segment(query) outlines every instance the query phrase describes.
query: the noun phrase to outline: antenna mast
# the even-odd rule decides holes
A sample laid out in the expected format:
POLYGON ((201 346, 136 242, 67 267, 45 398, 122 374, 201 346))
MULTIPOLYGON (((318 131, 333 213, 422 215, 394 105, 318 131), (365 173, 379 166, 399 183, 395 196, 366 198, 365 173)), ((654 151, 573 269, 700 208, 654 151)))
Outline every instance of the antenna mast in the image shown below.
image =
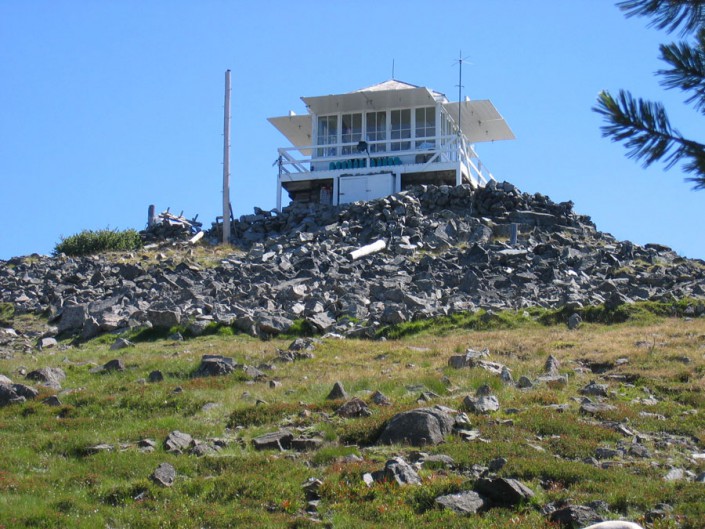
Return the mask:
POLYGON ((462 68, 463 62, 462 50, 460 50, 458 64, 459 64, 459 68, 458 99, 459 104, 458 109, 458 135, 460 136, 462 135, 461 122, 461 116, 462 94, 462 87, 463 89, 462 80, 462 68))
POLYGON ((225 91, 224 114, 224 142, 223 167, 223 244, 228 244, 230 237, 230 192, 229 188, 230 180, 230 112, 231 72, 228 68, 225 73, 225 91))

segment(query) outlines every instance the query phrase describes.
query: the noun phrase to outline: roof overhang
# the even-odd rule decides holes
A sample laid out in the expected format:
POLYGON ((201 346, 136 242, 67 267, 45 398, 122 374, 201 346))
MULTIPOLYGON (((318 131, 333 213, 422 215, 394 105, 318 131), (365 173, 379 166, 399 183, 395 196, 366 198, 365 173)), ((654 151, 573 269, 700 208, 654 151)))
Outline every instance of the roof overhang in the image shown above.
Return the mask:
POLYGON ((457 122, 459 109, 462 132, 467 139, 471 143, 500 140, 510 140, 516 137, 506 122, 489 100, 474 100, 470 101, 444 103, 443 106, 453 119, 457 122))
POLYGON ((291 115, 289 116, 267 118, 294 146, 298 148, 303 155, 307 156, 311 156, 311 149, 302 149, 302 147, 310 147, 312 144, 312 115, 291 115))
POLYGON ((316 115, 323 115, 341 112, 360 112, 422 106, 431 106, 437 102, 433 92, 423 86, 419 88, 380 90, 364 90, 343 94, 301 98, 309 110, 316 115))

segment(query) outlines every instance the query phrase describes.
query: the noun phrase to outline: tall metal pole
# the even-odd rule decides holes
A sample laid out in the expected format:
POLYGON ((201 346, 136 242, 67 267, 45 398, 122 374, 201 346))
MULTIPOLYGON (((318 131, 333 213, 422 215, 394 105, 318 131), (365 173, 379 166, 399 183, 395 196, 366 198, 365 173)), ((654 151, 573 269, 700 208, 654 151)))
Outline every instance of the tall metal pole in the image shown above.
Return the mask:
POLYGON ((462 134, 461 123, 461 116, 462 94, 462 66, 463 62, 462 51, 461 49, 459 57, 459 82, 458 86, 459 90, 458 102, 459 100, 458 115, 458 132, 459 138, 462 134))
POLYGON ((230 99, 231 85, 230 70, 226 70, 225 75, 225 92, 224 115, 224 142, 223 167, 223 244, 228 244, 230 237, 231 226, 230 219, 230 192, 229 188, 230 182, 230 99))

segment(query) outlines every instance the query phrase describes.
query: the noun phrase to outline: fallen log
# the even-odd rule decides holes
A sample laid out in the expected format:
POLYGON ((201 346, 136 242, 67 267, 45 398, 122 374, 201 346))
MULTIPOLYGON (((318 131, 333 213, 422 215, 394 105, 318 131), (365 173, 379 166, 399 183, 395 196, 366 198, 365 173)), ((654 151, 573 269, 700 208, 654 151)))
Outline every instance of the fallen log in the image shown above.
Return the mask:
POLYGON ((370 244, 369 244, 351 252, 350 253, 351 260, 355 260, 361 257, 375 253, 382 250, 386 247, 386 242, 383 240, 379 240, 375 242, 370 244))

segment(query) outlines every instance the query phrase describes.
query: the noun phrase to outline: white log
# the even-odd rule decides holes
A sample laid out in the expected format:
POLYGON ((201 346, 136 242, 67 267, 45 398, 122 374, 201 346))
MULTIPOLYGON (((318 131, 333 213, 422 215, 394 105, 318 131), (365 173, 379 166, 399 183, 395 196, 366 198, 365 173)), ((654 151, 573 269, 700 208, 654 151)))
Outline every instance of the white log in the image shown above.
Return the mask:
POLYGON ((204 235, 204 233, 205 232, 201 231, 196 234, 188 241, 190 244, 194 244, 200 240, 204 235))
POLYGON ((377 252, 386 248, 386 242, 383 240, 378 240, 378 241, 362 247, 358 249, 351 252, 350 255, 352 260, 355 260, 361 257, 377 252))
POLYGON ((642 526, 633 522, 614 520, 610 521, 606 521, 591 525, 583 529, 643 529, 642 526))

